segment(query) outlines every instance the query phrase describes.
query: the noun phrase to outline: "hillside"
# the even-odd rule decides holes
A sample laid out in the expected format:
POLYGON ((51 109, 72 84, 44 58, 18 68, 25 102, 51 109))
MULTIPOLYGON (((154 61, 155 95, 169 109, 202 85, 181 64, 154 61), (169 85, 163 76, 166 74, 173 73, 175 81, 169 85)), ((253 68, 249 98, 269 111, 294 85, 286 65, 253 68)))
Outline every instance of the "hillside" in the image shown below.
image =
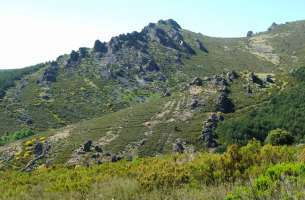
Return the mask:
POLYGON ((280 25, 274 24, 265 32, 255 34, 242 38, 215 38, 186 30, 173 20, 161 20, 156 23, 151 23, 140 31, 114 37, 108 42, 95 41, 93 48, 83 47, 66 55, 59 56, 56 60, 19 70, 0 71, 0 152, 1 168, 16 168, 30 171, 43 164, 91 165, 128 158, 159 155, 163 153, 209 151, 223 152, 228 145, 235 143, 244 145, 253 138, 263 142, 270 131, 279 128, 289 131, 294 138, 295 144, 303 141, 302 101, 303 81, 300 77, 304 65, 303 54, 305 48, 304 21, 293 22, 280 25))

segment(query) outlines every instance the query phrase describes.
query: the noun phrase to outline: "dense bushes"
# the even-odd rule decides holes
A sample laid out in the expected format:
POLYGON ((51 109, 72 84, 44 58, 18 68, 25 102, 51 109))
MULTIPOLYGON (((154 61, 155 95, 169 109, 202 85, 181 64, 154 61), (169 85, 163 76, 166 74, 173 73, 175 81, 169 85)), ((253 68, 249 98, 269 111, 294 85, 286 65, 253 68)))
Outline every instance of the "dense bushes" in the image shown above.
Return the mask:
POLYGON ((294 142, 294 138, 286 131, 281 129, 277 129, 270 131, 265 141, 267 144, 278 145, 290 145, 294 142))
MULTIPOLYGON (((240 148, 236 145, 230 146, 224 154, 207 153, 172 155, 161 156, 150 158, 136 159, 131 162, 123 161, 116 163, 103 163, 105 164, 89 167, 76 167, 71 169, 64 167, 56 166, 52 168, 47 168, 42 166, 37 170, 29 174, 13 171, 0 172, 0 196, 4 199, 11 198, 18 199, 21 194, 26 194, 32 196, 54 194, 76 194, 82 196, 78 199, 86 199, 85 197, 93 195, 94 189, 100 185, 108 185, 119 180, 125 180, 133 185, 129 189, 122 186, 114 185, 109 188, 114 193, 107 193, 107 197, 111 196, 116 199, 120 195, 123 200, 126 195, 131 198, 133 195, 128 191, 134 191, 135 195, 139 195, 143 194, 150 195, 156 192, 163 195, 170 194, 175 196, 175 191, 185 191, 186 188, 190 188, 190 191, 196 190, 197 192, 203 188, 215 188, 222 185, 224 190, 234 184, 241 182, 247 182, 251 178, 255 178, 271 165, 278 163, 297 161, 300 157, 302 149, 298 147, 277 146, 267 145, 263 146, 257 141, 252 141, 247 145, 240 148), (118 194, 116 187, 121 187, 126 194, 118 194)), ((140 199, 146 199, 142 195, 140 199)), ((221 192, 222 195, 227 192, 221 192)))
POLYGON ((266 139, 269 131, 279 128, 286 130, 295 138, 296 142, 304 140, 305 120, 305 84, 299 82, 297 86, 288 89, 282 93, 271 98, 269 102, 250 112, 239 115, 231 118, 227 118, 224 122, 220 123, 216 131, 221 143, 226 144, 235 144, 233 143, 244 145, 253 138, 262 141, 266 139))
POLYGON ((230 200, 263 199, 305 199, 305 193, 304 189, 305 185, 305 163, 286 163, 276 165, 269 168, 261 175, 257 178, 249 185, 236 188, 232 193, 227 196, 226 200, 230 200))
POLYGON ((23 129, 22 129, 18 131, 11 133, 9 133, 5 135, 0 137, 0 146, 16 140, 17 140, 27 137, 31 136, 35 134, 31 129, 25 128, 23 129))

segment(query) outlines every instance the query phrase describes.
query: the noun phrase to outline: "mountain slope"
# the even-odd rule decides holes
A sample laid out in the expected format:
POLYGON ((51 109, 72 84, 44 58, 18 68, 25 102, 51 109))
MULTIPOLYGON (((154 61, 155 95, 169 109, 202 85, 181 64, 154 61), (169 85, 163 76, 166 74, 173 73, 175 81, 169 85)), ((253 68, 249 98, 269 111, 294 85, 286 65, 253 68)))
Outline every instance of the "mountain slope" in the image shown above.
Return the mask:
POLYGON ((76 122, 82 119, 87 119, 105 114, 145 100, 154 95, 160 96, 167 91, 175 91, 184 87, 183 85, 196 76, 205 76, 226 71, 234 70, 271 71, 275 68, 272 63, 259 59, 254 55, 248 52, 245 43, 247 38, 235 39, 212 38, 184 30, 173 20, 160 21, 156 24, 150 24, 139 33, 137 32, 112 38, 107 44, 97 41, 92 49, 84 48, 74 51, 69 55, 60 56, 56 61, 39 65, 39 69, 30 74, 26 75, 13 87, 5 89, 0 108, 4 116, 0 126, 0 133, 11 132, 24 126, 28 126, 42 130, 58 127, 76 122), (4 124, 12 124, 11 128, 4 124))
MULTIPOLYGON (((182 29, 174 20, 161 20, 157 23, 151 23, 140 31, 114 37, 107 43, 96 41, 93 48, 82 48, 67 55, 59 56, 57 60, 21 70, 16 70, 20 75, 8 77, 0 70, 0 81, 2 76, 11 84, 1 84, 2 94, 0 105, 0 136, 4 138, 23 128, 31 128, 37 135, 14 142, 0 149, 5 161, 12 153, 14 165, 22 168, 35 157, 34 147, 28 144, 36 143, 42 135, 44 141, 51 147, 38 162, 65 163, 73 164, 100 161, 108 158, 109 154, 120 157, 156 155, 173 151, 173 147, 177 150, 191 151, 205 149, 211 150, 220 149, 233 142, 229 124, 232 120, 239 124, 238 117, 243 114, 248 115, 251 111, 267 104, 272 97, 283 91, 290 91, 296 81, 287 71, 303 65, 302 54, 305 44, 305 38, 302 34, 303 21, 290 23, 283 25, 273 25, 269 31, 242 38, 214 38, 182 29), (96 151, 83 151, 86 145, 98 147, 96 151), (87 158, 99 153, 101 147, 103 151, 101 158, 87 158), (16 152, 20 156, 14 161, 16 152)), ((256 139, 264 140, 267 129, 263 133, 264 137, 256 139)), ((244 132, 241 137, 246 136, 244 132)))

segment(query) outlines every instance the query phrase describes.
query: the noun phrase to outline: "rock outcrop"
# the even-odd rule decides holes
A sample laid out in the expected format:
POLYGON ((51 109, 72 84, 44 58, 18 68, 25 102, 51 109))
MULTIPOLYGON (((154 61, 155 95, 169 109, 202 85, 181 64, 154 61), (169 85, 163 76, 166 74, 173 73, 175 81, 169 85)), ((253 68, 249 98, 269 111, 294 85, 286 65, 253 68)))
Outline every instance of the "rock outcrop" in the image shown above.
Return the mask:
POLYGON ((79 52, 77 52, 73 50, 70 55, 69 59, 67 60, 66 67, 73 67, 77 66, 80 62, 81 58, 79 52))
POLYGON ((220 121, 223 121, 223 117, 220 115, 216 113, 211 113, 206 121, 203 122, 203 127, 202 134, 201 136, 204 143, 204 146, 208 148, 213 148, 217 147, 218 143, 217 144, 216 136, 214 132, 217 127, 217 123, 220 121))
POLYGON ((100 42, 102 41, 96 40, 94 44, 93 51, 95 52, 102 53, 106 53, 108 49, 107 47, 107 43, 103 42, 104 43, 100 42))
POLYGON ((228 113, 234 112, 234 105, 230 99, 228 97, 228 93, 224 92, 221 92, 216 101, 216 108, 215 110, 219 112, 228 113))
POLYGON ((51 83, 56 82, 56 78, 58 73, 59 68, 58 63, 54 61, 50 63, 49 67, 46 68, 41 77, 37 82, 38 83, 44 83, 48 84, 51 83))

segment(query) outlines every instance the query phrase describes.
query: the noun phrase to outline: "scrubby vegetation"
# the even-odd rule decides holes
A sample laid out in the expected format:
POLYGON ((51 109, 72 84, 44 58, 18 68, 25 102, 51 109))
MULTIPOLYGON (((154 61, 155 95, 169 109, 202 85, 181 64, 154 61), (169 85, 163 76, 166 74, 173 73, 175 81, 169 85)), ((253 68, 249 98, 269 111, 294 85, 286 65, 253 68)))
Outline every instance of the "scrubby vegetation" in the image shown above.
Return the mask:
POLYGON ((4 96, 5 92, 5 90, 9 88, 10 87, 14 86, 15 81, 18 80, 19 80, 24 76, 31 73, 35 72, 40 66, 39 65, 35 66, 21 69, 11 70, 0 70, 0 98, 4 96))
POLYGON ((22 129, 18 131, 12 132, 14 133, 9 133, 5 135, 0 137, 0 146, 3 145, 4 145, 10 142, 21 139, 31 136, 35 134, 35 132, 30 129, 26 128, 22 129))
MULTIPOLYGON (((300 68, 291 74, 295 77, 294 84, 288 87, 278 94, 273 95, 268 102, 259 106, 255 107, 250 111, 233 115, 219 125, 217 132, 220 139, 223 143, 230 144, 241 144, 243 145, 253 138, 261 141, 265 140, 269 132, 279 128, 287 131, 296 139, 294 140, 300 142, 304 140, 305 120, 305 114, 304 110, 305 106, 304 97, 305 99, 304 88, 305 87, 304 80, 304 68, 300 68)), ((292 140, 291 136, 288 140, 292 140)))
MULTIPOLYGON (((209 153, 183 154, 167 155, 149 158, 138 158, 131 161, 122 161, 115 163, 107 163, 90 167, 77 166, 73 167, 55 166, 47 167, 43 165, 31 173, 26 173, 15 171, 1 171, 0 189, 1 199, 54 199, 58 198, 65 199, 184 199, 223 199, 227 194, 227 199, 237 199, 247 195, 260 195, 266 198, 271 198, 276 187, 283 183, 282 174, 287 175, 285 180, 291 181, 291 187, 301 187, 293 184, 305 175, 305 165, 300 163, 304 160, 303 147, 261 145, 260 142, 254 140, 244 147, 239 147, 235 145, 230 146, 224 154, 209 153), (256 190, 248 189, 251 185, 256 190)), ((299 195, 305 195, 300 191, 299 195)))

